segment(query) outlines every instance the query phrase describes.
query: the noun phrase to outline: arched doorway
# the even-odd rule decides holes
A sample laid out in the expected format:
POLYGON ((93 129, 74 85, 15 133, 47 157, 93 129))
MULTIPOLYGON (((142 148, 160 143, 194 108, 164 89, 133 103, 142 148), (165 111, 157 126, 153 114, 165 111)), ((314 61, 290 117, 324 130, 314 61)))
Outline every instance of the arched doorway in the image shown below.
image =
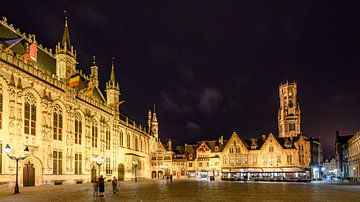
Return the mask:
POLYGON ((156 171, 152 171, 152 178, 156 178, 157 176, 156 171))
POLYGON ((24 165, 23 170, 23 185, 24 187, 31 186, 35 186, 35 170, 34 165, 29 162, 28 163, 24 165))
POLYGON ((120 181, 124 181, 124 165, 123 164, 119 164, 118 167, 118 180, 120 181))
POLYGON ((158 173, 158 178, 162 179, 163 177, 163 173, 164 172, 160 171, 158 173))
POLYGON ((93 166, 91 170, 91 182, 95 182, 97 177, 97 173, 96 175, 97 171, 97 170, 95 166, 93 166))

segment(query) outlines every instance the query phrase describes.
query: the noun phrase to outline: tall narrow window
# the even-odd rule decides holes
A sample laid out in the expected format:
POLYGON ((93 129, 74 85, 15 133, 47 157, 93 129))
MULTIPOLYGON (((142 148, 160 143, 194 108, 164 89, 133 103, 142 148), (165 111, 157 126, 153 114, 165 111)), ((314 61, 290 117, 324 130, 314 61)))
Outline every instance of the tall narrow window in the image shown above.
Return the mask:
POLYGON ((128 132, 127 137, 127 148, 130 148, 130 134, 128 132))
POLYGON ((135 149, 137 152, 138 148, 138 137, 135 137, 135 149))
POLYGON ((110 135, 110 131, 109 127, 106 127, 106 150, 110 150, 110 139, 111 141, 110 137, 111 133, 110 135))
POLYGON ((292 164, 292 156, 291 155, 287 155, 287 162, 288 164, 292 164))
POLYGON ((82 118, 80 114, 78 113, 76 113, 75 116, 75 144, 81 144, 82 140, 82 118))
POLYGON ((95 121, 93 121, 92 126, 92 147, 93 147, 97 148, 98 134, 98 129, 97 122, 95 121))
POLYGON ((3 111, 3 96, 2 87, 0 84, 0 129, 2 129, 2 124, 3 120, 2 122, 3 118, 2 120, 3 115, 2 117, 3 111))
POLYGON ((61 175, 62 173, 62 152, 60 151, 53 151, 53 174, 56 175, 54 174, 61 175))
POLYGON ((75 174, 82 174, 82 154, 75 154, 75 174))
POLYGON ((122 130, 120 130, 120 146, 124 146, 123 143, 124 138, 122 130))
POLYGON ((111 174, 110 165, 110 158, 106 158, 106 174, 111 174))
POLYGON ((2 145, 0 142, 0 174, 2 174, 2 145))
POLYGON ((53 139, 61 141, 62 139, 63 121, 62 111, 59 105, 55 105, 54 109, 53 110, 53 139))
POLYGON ((24 106, 25 110, 24 115, 24 133, 27 134, 36 135, 36 100, 32 94, 30 93, 28 93, 25 97, 25 102, 24 106))

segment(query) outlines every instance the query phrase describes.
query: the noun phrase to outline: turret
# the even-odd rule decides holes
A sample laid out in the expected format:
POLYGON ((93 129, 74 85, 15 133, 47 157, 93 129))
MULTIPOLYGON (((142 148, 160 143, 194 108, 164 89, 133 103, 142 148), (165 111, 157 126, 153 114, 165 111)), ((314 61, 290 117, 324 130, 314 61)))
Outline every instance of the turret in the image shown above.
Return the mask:
POLYGON ((152 117, 151 110, 149 110, 148 115, 148 133, 151 133, 151 121, 152 117))
MULTIPOLYGON (((106 91, 107 101, 107 105, 112 107, 116 110, 118 111, 119 109, 120 101, 120 97, 121 93, 120 92, 120 88, 118 82, 116 82, 115 76, 114 63, 114 59, 113 57, 111 73, 109 81, 106 84, 106 91)), ((95 76, 95 73, 94 74, 95 76)))
POLYGON ((155 109, 155 104, 154 106, 154 111, 152 115, 151 126, 151 133, 154 137, 157 142, 158 140, 158 123, 156 114, 155 109))
POLYGON ((98 67, 96 63, 96 59, 94 55, 93 58, 93 60, 91 68, 90 66, 91 70, 90 78, 95 86, 98 87, 99 87, 98 72, 98 67))
POLYGON ((70 78, 70 77, 76 70, 76 52, 71 44, 70 39, 69 33, 68 22, 66 14, 66 10, 65 13, 64 28, 62 38, 60 43, 59 41, 55 48, 56 66, 56 75, 58 79, 63 79, 70 78))
POLYGON ((168 141, 168 151, 172 151, 172 142, 170 138, 168 141))

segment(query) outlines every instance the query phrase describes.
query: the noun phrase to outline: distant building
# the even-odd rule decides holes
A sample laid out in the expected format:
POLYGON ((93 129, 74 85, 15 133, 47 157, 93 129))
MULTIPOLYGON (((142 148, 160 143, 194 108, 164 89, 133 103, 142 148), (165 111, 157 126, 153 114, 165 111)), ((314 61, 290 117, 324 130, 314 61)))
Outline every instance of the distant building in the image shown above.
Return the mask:
POLYGON ((328 160, 327 158, 323 164, 323 174, 327 175, 332 174, 336 176, 337 173, 336 164, 335 158, 328 158, 328 160))
POLYGON ((335 159, 336 163, 337 175, 338 176, 341 178, 349 178, 350 176, 349 170, 350 172, 349 165, 349 157, 348 142, 353 136, 354 135, 341 136, 339 135, 339 131, 336 131, 335 150, 335 159))
POLYGON ((354 178, 352 179, 359 180, 360 178, 360 135, 360 131, 355 134, 352 137, 348 142, 348 151, 349 157, 348 155, 349 173, 349 177, 354 178))

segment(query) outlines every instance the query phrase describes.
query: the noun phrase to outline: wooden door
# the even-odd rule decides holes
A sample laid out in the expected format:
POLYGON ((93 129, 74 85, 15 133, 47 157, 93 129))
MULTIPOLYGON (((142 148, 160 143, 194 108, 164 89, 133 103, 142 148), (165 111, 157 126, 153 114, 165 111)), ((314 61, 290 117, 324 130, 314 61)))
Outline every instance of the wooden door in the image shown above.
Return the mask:
POLYGON ((96 174, 96 169, 94 165, 91 170, 91 182, 95 182, 97 177, 96 174))
POLYGON ((23 172, 23 185, 24 187, 31 186, 35 186, 35 169, 31 163, 29 161, 29 163, 24 165, 23 172))
POLYGON ((119 164, 118 167, 118 180, 120 181, 124 181, 124 165, 123 164, 119 164))

